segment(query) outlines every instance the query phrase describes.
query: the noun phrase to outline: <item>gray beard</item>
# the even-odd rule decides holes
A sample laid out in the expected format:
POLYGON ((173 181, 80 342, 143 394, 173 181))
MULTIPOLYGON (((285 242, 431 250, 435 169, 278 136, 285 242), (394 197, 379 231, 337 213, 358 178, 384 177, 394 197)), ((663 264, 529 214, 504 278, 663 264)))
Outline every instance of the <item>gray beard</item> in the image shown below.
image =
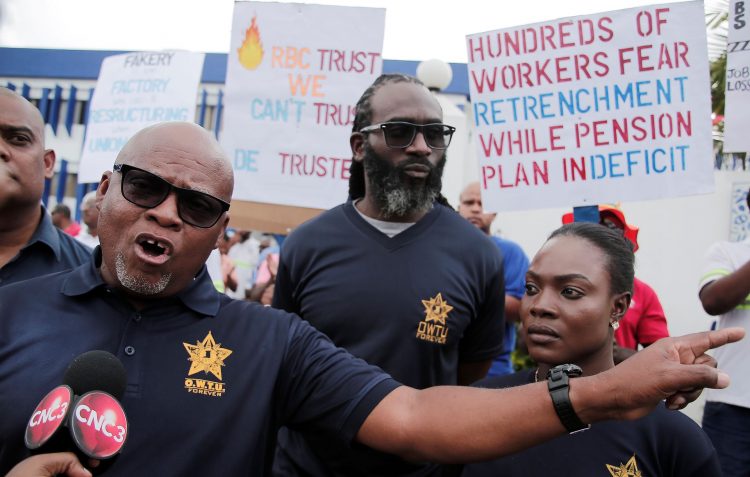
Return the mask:
POLYGON ((124 255, 118 252, 115 258, 115 269, 117 277, 122 286, 128 290, 140 295, 155 295, 164 291, 169 284, 172 273, 162 274, 160 278, 156 283, 150 282, 141 277, 129 274, 126 267, 124 255))
POLYGON ((422 214, 428 212, 432 207, 433 203, 437 196, 437 192, 426 189, 421 189, 417 190, 404 187, 379 191, 382 198, 378 197, 378 202, 383 217, 386 219, 403 217, 410 213, 422 214))
POLYGON ((432 166, 426 161, 412 161, 430 165, 431 171, 427 178, 422 181, 414 180, 403 174, 400 168, 392 165, 376 153, 369 144, 366 144, 363 163, 373 198, 379 209, 383 219, 401 218, 413 213, 422 214, 429 211, 440 192, 442 184, 441 178, 445 162, 445 155, 437 166, 432 166))

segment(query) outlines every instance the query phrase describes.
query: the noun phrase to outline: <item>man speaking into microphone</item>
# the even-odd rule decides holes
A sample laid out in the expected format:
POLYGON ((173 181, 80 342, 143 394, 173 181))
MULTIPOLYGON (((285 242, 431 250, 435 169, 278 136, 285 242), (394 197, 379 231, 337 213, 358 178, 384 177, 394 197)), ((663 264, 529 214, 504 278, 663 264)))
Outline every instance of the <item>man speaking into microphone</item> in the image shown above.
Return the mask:
MULTIPOLYGON (((233 182, 232 166, 211 134, 192 123, 164 123, 141 130, 123 147, 111 172, 104 173, 97 191, 100 243, 90 262, 75 269, 0 288, 0 475, 28 456, 23 437, 26 424, 40 399, 60 382, 70 359, 92 349, 109 351, 122 361, 128 378, 121 403, 128 417, 128 441, 106 475, 267 475, 271 469, 276 433, 280 426, 313 431, 347 443, 356 442, 416 461, 465 462, 505 455, 563 434, 570 422, 559 417, 545 382, 504 390, 491 390, 444 386, 419 390, 400 385, 385 373, 333 346, 327 338, 295 315, 249 302, 233 300, 215 290, 203 264, 227 225, 233 182)), ((695 388, 727 386, 729 378, 715 369, 704 351, 742 338, 742 330, 729 329, 660 341, 608 372, 570 380, 566 400, 570 411, 586 424, 609 419, 633 419, 645 415, 664 398, 674 408, 686 405, 695 388)), ((427 89, 411 92, 424 95, 422 104, 434 100, 427 89)), ((424 116, 415 110, 415 123, 424 116)))

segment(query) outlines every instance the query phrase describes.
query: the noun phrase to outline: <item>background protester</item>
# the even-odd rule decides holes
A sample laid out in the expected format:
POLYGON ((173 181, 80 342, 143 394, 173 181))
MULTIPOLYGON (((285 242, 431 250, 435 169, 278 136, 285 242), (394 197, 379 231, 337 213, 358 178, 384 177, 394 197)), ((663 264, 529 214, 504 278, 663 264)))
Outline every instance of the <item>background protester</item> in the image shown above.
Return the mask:
POLYGON ((81 231, 81 226, 76 221, 72 220, 70 208, 64 204, 57 204, 53 209, 51 215, 53 224, 60 229, 72 237, 76 237, 81 231))
POLYGON ((525 276, 529 261, 522 249, 519 245, 512 241, 490 234, 490 228, 496 216, 496 213, 485 213, 482 202, 480 187, 478 182, 472 182, 465 187, 460 196, 458 210, 459 214, 477 227, 491 239, 501 252, 503 261, 505 302, 504 311, 506 322, 505 324, 502 353, 494 359, 488 372, 488 376, 498 376, 512 373, 514 369, 511 357, 512 352, 516 349, 517 325, 519 321, 520 300, 524 293, 525 276))
POLYGON ((99 243, 97 227, 99 211, 96 206, 96 191, 91 191, 84 196, 81 201, 81 206, 82 220, 85 225, 85 229, 80 231, 80 232, 76 237, 77 240, 92 248, 96 247, 99 243))
MULTIPOLYGON (((750 379, 747 372, 747 365, 750 361, 750 347, 744 342, 723 350, 717 350, 715 356, 723 370, 736 373, 731 390, 707 393, 702 425, 717 449, 725 477, 750 476, 750 379)), ((720 329, 737 326, 747 330, 750 325, 750 239, 739 242, 717 242, 710 247, 706 254, 704 272, 700 282, 699 297, 706 312, 714 316, 719 316, 718 325, 720 329)), ((746 202, 750 211, 750 195, 746 195, 746 202)))

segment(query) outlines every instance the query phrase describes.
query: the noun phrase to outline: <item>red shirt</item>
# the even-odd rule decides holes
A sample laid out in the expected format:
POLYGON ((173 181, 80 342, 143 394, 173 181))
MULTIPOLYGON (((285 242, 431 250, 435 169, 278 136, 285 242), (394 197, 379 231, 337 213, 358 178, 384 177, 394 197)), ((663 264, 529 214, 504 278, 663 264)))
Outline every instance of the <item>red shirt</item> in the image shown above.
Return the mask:
POLYGON ((80 233, 81 229, 81 227, 77 222, 73 221, 69 226, 62 230, 66 233, 71 236, 75 237, 80 233))
POLYGON ((615 340, 619 346, 632 349, 638 349, 639 344, 646 345, 650 344, 661 338, 669 336, 666 320, 663 309, 655 292, 649 285, 636 278, 634 278, 633 295, 630 307, 620 322, 620 326, 615 332, 615 340))

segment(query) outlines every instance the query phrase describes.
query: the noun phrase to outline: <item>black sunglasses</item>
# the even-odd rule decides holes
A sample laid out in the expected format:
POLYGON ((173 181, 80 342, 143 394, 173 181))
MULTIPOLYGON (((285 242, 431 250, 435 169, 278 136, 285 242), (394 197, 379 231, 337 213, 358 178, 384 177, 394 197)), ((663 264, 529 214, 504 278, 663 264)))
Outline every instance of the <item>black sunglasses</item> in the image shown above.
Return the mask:
POLYGON ((209 228, 216 224, 224 212, 230 208, 230 204, 222 200, 205 193, 175 186, 162 178, 150 172, 125 164, 114 164, 113 170, 122 174, 121 187, 121 192, 124 198, 135 205, 146 208, 154 208, 163 202, 174 189, 177 196, 178 215, 184 222, 200 228, 209 228))
POLYGON ((449 145, 453 134, 457 128, 440 123, 423 124, 423 125, 400 121, 391 121, 371 125, 363 128, 358 132, 363 133, 367 133, 379 131, 383 132, 386 144, 388 147, 401 149, 409 147, 413 142, 418 131, 422 133, 425 141, 428 146, 433 149, 446 149, 449 145))

